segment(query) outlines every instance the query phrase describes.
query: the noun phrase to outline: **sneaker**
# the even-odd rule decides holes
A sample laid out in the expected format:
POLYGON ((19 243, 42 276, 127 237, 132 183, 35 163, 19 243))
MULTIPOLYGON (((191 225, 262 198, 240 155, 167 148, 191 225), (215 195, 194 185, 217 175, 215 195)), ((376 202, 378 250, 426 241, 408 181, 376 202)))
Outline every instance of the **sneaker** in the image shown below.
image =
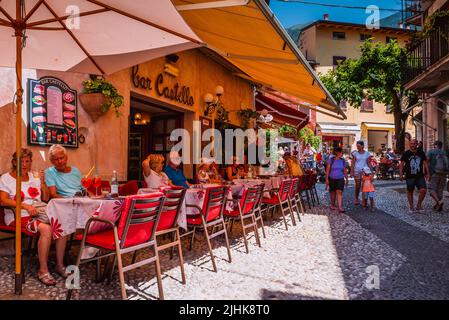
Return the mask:
POLYGON ((444 204, 442 200, 438 205, 437 211, 440 212, 444 211, 443 210, 443 204, 444 204))
POLYGON ((433 210, 438 210, 440 203, 436 203, 433 207, 433 210))
POLYGON ((409 208, 409 209, 408 213, 411 214, 415 214, 416 212, 414 208, 409 208))

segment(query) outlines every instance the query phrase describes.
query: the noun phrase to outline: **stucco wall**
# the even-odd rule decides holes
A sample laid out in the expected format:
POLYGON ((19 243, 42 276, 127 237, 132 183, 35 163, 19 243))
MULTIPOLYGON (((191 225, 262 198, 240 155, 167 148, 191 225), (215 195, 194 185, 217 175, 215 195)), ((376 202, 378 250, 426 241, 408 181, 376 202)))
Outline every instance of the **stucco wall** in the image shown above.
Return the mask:
MULTIPOLYGON (((180 103, 158 96, 154 87, 157 75, 162 72, 166 62, 165 58, 156 59, 139 66, 139 74, 153 79, 153 87, 151 91, 139 88, 134 88, 131 78, 131 68, 121 71, 106 77, 118 90, 124 97, 124 104, 121 108, 121 117, 117 118, 112 110, 101 117, 94 123, 83 109, 78 100, 78 124, 80 131, 88 132, 86 142, 77 149, 69 149, 69 163, 76 166, 85 174, 96 161, 99 175, 109 180, 113 170, 117 170, 120 180, 126 180, 127 167, 128 123, 130 103, 130 93, 134 92, 160 100, 175 106, 179 110, 188 111, 184 117, 184 128, 191 130, 193 121, 201 115, 204 106, 203 97, 205 93, 209 92, 213 94, 216 86, 221 85, 225 89, 221 100, 228 110, 237 111, 242 107, 249 107, 254 108, 252 87, 248 82, 232 75, 230 71, 213 61, 197 50, 191 50, 179 53, 179 59, 176 65, 179 70, 179 76, 175 78, 165 74, 163 86, 173 87, 176 82, 182 85, 189 86, 194 100, 194 106, 186 106, 180 103)), ((0 126, 2 130, 0 136, 0 174, 9 170, 11 154, 15 151, 15 117, 11 111, 10 105, 15 89, 15 73, 13 69, 0 68, 0 126)), ((88 79, 88 75, 64 72, 36 71, 31 70, 26 72, 23 84, 26 89, 26 78, 34 79, 45 76, 54 76, 60 78, 80 94, 82 90, 82 81, 88 79)), ((50 164, 47 158, 48 147, 28 147, 34 151, 34 169, 47 168, 50 164)), ((22 135, 22 145, 27 146, 26 135, 26 104, 24 104, 22 135)), ((239 125, 240 121, 235 112, 230 112, 230 122, 239 125)), ((186 170, 186 176, 191 177, 192 172, 191 167, 186 170)))

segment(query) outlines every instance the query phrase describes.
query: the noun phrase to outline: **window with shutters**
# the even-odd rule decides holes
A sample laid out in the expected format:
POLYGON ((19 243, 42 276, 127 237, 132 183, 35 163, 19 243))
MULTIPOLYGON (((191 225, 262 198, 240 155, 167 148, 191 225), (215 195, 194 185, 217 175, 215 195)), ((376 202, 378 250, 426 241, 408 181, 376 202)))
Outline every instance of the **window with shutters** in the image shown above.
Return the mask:
POLYGON ((361 112, 373 112, 374 106, 373 100, 363 99, 361 106, 361 112))
POLYGON ((339 105, 342 111, 347 111, 347 102, 345 100, 341 100, 339 105))

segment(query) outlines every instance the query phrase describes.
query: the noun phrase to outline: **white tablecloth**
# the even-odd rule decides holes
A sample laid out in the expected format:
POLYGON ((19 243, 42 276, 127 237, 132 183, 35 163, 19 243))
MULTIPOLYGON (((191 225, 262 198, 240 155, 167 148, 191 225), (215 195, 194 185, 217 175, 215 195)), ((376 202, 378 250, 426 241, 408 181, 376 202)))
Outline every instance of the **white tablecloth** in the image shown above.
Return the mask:
MULTIPOLYGON (((115 223, 120 216, 124 199, 113 199, 109 200, 103 199, 92 199, 87 197, 79 198, 70 198, 52 199, 48 204, 46 208, 46 212, 49 218, 53 232, 53 239, 57 239, 64 236, 74 233, 78 229, 84 229, 88 219, 94 215, 101 219, 108 220, 115 223)), ((109 224, 95 222, 91 224, 89 233, 93 233, 105 230, 111 227, 109 224)))
MULTIPOLYGON (((215 187, 220 185, 214 184, 205 184, 200 188, 192 187, 186 190, 186 194, 179 213, 177 221, 179 226, 187 231, 187 215, 197 215, 199 211, 186 205, 195 205, 202 208, 204 203, 204 198, 206 191, 206 187, 215 187)), ((243 185, 234 185, 230 186, 227 195, 226 210, 232 211, 234 207, 233 198, 236 198, 242 195, 244 187, 243 185)), ((155 189, 143 188, 138 190, 138 194, 150 193, 155 192, 155 189)))
POLYGON ((282 176, 277 176, 267 179, 268 178, 260 179, 234 179, 233 182, 237 185, 242 185, 245 187, 250 187, 264 183, 264 189, 265 191, 263 195, 266 198, 270 198, 271 196, 269 191, 274 188, 279 188, 282 180, 282 176))

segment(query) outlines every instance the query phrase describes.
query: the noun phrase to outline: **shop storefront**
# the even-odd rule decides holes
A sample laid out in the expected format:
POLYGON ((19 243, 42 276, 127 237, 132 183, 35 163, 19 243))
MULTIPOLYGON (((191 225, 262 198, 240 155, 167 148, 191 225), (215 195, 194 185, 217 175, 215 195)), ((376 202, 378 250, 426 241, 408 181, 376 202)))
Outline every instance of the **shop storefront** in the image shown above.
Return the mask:
MULTIPOLYGON (((206 105, 203 97, 208 93, 214 94, 217 86, 223 87, 223 93, 220 97, 221 105, 227 112, 229 125, 242 126, 236 111, 248 108, 254 109, 254 96, 252 84, 248 81, 233 75, 234 70, 220 58, 205 49, 194 49, 161 58, 109 75, 105 78, 113 84, 124 98, 124 103, 120 110, 121 115, 117 117, 111 110, 94 121, 83 108, 78 99, 71 103, 75 108, 77 133, 82 138, 77 141, 78 145, 68 149, 70 163, 85 173, 95 164, 101 177, 109 179, 114 169, 118 171, 119 180, 141 179, 141 161, 151 153, 159 153, 166 156, 174 142, 170 141, 169 136, 173 129, 186 129, 190 134, 191 145, 201 145, 200 136, 194 136, 194 121, 204 120, 200 123, 209 123, 209 127, 213 127, 215 114, 211 113, 205 118, 204 113, 206 105)), ((1 87, 3 91, 0 95, 0 114, 0 124, 5 134, 0 135, 1 159, 9 159, 14 151, 15 142, 13 114, 7 103, 11 99, 8 88, 1 87)), ((28 70, 25 79, 39 79, 45 77, 53 77, 59 79, 78 96, 82 91, 82 81, 89 79, 89 75, 85 74, 28 70)), ((47 158, 48 146, 29 144, 27 136, 29 117, 25 106, 23 116, 23 145, 33 150, 35 169, 51 166, 47 158)), ((0 73, 5 81, 14 82, 14 73, 9 69, 1 69, 0 73)), ((183 167, 187 177, 192 178, 194 174, 194 165, 188 164, 183 167)), ((9 161, 1 161, 0 172, 6 172, 9 168, 9 161)), ((192 146, 188 152, 193 161, 194 150, 192 146)), ((28 97, 24 96, 24 101, 28 101, 28 97)), ((61 113, 68 110, 61 108, 61 113)))

